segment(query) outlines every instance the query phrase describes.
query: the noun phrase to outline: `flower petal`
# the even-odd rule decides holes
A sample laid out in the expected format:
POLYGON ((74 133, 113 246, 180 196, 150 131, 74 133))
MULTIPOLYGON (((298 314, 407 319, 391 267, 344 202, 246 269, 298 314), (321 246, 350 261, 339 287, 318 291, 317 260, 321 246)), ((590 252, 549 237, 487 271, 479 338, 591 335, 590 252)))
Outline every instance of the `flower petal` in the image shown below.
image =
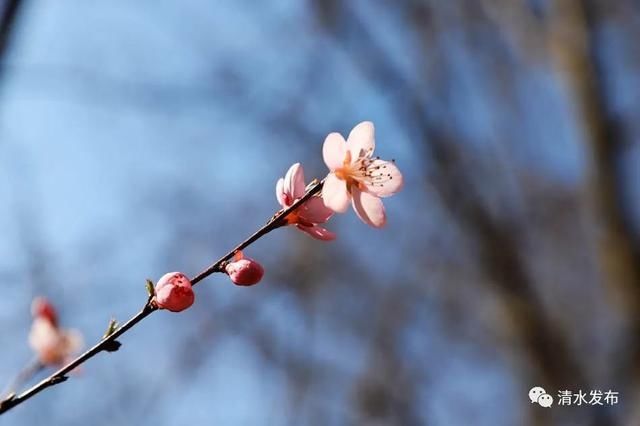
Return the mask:
POLYGON ((276 196, 279 204, 283 207, 287 207, 286 202, 285 204, 284 185, 284 180, 285 179, 281 178, 277 181, 276 190, 276 196))
POLYGON ((80 350, 84 345, 84 340, 82 334, 77 330, 74 329, 64 332, 64 337, 67 353, 71 354, 80 350))
POLYGON ((383 227, 386 223, 386 216, 384 206, 381 200, 376 196, 359 190, 355 187, 352 192, 352 204, 355 211, 359 218, 365 223, 377 228, 383 227))
POLYGON ((37 353, 43 352, 49 348, 55 347, 59 339, 59 330, 47 320, 43 318, 37 318, 33 321, 28 338, 29 344, 33 350, 37 353))
POLYGON ((352 161, 354 161, 358 158, 363 157, 370 157, 375 148, 375 129, 373 123, 369 121, 364 121, 355 126, 350 133, 347 140, 347 149, 352 153, 352 161))
POLYGON ((316 225, 316 226, 309 227, 301 225, 297 225, 298 229, 308 234, 312 237, 319 240, 326 241, 330 241, 336 239, 336 234, 322 227, 316 225))
POLYGON ((302 167, 300 163, 295 163, 290 167, 285 176, 284 181, 284 191, 293 199, 299 198, 303 196, 305 192, 304 176, 304 172, 302 167))
POLYGON ((332 171, 342 167, 345 158, 346 148, 346 143, 342 135, 334 132, 329 134, 325 139, 323 146, 323 159, 328 168, 332 171))
POLYGON ((346 182, 338 178, 334 173, 330 173, 325 180, 322 191, 322 198, 325 206, 336 212, 343 213, 348 209, 350 195, 347 189, 346 182))
POLYGON ((316 224, 325 222, 332 216, 334 212, 329 208, 324 205, 322 198, 318 197, 313 197, 306 202, 305 202, 301 208, 299 209, 298 214, 301 218, 308 222, 316 224))
POLYGON ((373 183, 366 183, 367 192, 379 197, 388 197, 400 191, 403 186, 403 177, 397 166, 392 162, 381 160, 374 160, 369 167, 372 172, 373 183))

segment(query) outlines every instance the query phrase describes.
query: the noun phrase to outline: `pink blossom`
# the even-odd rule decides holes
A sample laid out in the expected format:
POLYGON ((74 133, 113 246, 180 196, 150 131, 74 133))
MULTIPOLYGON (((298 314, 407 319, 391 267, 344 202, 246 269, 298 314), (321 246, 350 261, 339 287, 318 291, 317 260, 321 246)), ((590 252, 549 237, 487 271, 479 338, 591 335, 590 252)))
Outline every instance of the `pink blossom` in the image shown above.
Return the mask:
POLYGON ((179 312, 188 308, 194 303, 195 297, 190 281, 185 274, 178 272, 171 272, 162 276, 155 286, 155 290, 154 303, 161 309, 166 309, 172 312, 179 312))
POLYGON ((55 309, 48 300, 42 297, 37 297, 32 304, 32 314, 34 318, 29 335, 29 344, 42 364, 50 366, 59 366, 69 361, 73 355, 79 351, 83 344, 82 335, 76 330, 66 330, 59 328, 55 309))
POLYGON ((373 123, 366 121, 360 123, 353 128, 348 137, 347 141, 338 133, 331 133, 326 137, 323 147, 323 157, 326 164, 331 171, 325 181, 322 192, 322 197, 325 205, 336 212, 346 212, 350 201, 359 218, 365 223, 375 227, 383 227, 387 221, 384 206, 380 198, 392 195, 401 190, 403 183, 403 177, 393 161, 389 162, 372 156, 375 148, 374 129, 373 123))
MULTIPOLYGON (((321 198, 317 196, 313 196, 294 211, 287 215, 285 219, 288 224, 294 225, 302 231, 317 239, 327 241, 332 240, 336 238, 335 234, 318 225, 327 222, 334 212, 325 206, 321 198)), ((291 165, 284 178, 279 179, 276 186, 276 197, 281 206, 285 209, 289 207, 297 200, 304 196, 306 189, 303 166, 299 163, 291 165)))
POLYGON ((263 267, 256 261, 250 258, 244 257, 242 251, 238 251, 234 257, 234 259, 226 264, 225 269, 230 278, 236 285, 245 286, 250 286, 258 283, 261 279, 264 273, 263 267))

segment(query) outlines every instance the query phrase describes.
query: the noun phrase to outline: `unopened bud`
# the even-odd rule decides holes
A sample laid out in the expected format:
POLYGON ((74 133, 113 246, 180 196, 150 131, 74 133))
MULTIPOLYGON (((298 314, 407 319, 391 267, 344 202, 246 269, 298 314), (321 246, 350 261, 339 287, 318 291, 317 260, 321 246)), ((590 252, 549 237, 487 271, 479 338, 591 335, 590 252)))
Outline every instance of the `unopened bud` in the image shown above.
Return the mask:
POLYGON ((160 278, 155 287, 155 293, 154 300, 159 309, 166 309, 173 312, 179 312, 188 308, 193 304, 195 297, 190 280, 183 273, 177 272, 172 272, 166 274, 160 278))
POLYGON ((245 286, 249 286, 257 284, 261 279, 264 273, 263 267, 256 261, 250 258, 245 258, 240 250, 235 256, 233 260, 228 263, 225 267, 225 271, 236 285, 245 286))

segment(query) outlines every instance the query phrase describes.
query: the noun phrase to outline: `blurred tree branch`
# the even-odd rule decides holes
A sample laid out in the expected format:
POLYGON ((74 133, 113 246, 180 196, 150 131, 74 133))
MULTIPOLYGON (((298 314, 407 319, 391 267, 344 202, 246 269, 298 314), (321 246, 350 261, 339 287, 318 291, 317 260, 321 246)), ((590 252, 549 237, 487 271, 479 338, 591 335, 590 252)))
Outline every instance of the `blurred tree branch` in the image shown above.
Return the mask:
POLYGON ((552 15, 549 42, 558 67, 568 84, 577 110, 577 118, 581 124, 591 161, 589 193, 602 225, 600 240, 600 258, 608 287, 614 296, 614 300, 628 312, 637 312, 640 307, 640 250, 634 239, 626 212, 623 193, 625 183, 621 180, 620 161, 625 144, 624 135, 615 119, 608 110, 606 90, 603 83, 603 71, 598 58, 596 37, 598 22, 598 10, 592 1, 570 2, 558 0, 552 15))
POLYGON ((554 4, 549 42, 558 67, 570 88, 591 160, 588 195, 601 225, 597 237, 599 245, 599 259, 605 284, 615 305, 621 309, 628 322, 625 332, 626 343, 617 351, 620 358, 613 378, 616 384, 625 382, 624 378, 632 372, 629 393, 635 393, 630 399, 635 406, 640 399, 640 298, 640 245, 633 235, 629 210, 624 197, 625 182, 622 177, 621 162, 624 151, 628 143, 618 121, 610 110, 607 91, 604 84, 605 72, 598 47, 597 35, 603 24, 603 9, 610 5, 591 0, 572 2, 557 0, 554 4))
MULTIPOLYGON (((313 4, 321 11, 321 21, 338 46, 348 51, 350 57, 363 76, 382 91, 389 81, 394 81, 394 92, 389 98, 400 121, 410 128, 418 129, 425 152, 425 160, 430 161, 434 185, 441 199, 472 243, 479 258, 479 264, 484 270, 510 319, 510 325, 517 330, 517 337, 535 369, 526 380, 540 382, 553 389, 561 389, 569 386, 588 387, 589 377, 582 369, 568 341, 568 331, 553 322, 541 301, 520 250, 521 240, 518 229, 522 226, 513 220, 507 221, 495 217, 474 191, 474 182, 478 180, 478 167, 474 168, 475 177, 468 175, 469 161, 478 166, 474 159, 461 153, 462 143, 452 129, 427 110, 425 100, 421 98, 420 89, 424 83, 411 81, 377 43, 377 37, 362 19, 354 6, 346 5, 338 6, 332 2, 317 1, 313 4), (350 45, 350 36, 358 34, 359 46, 350 45)), ((446 31, 445 23, 438 24, 437 12, 420 2, 411 2, 405 13, 413 18, 413 29, 421 39, 423 49, 438 52, 437 37, 446 31)), ((425 80, 433 90, 431 96, 446 92, 452 73, 446 70, 447 59, 437 60, 432 60, 443 68, 434 70, 425 80), (436 74, 437 81, 426 80, 436 74)), ((472 31, 484 18, 479 6, 467 2, 466 7, 460 7, 461 19, 473 20, 473 25, 460 26, 464 31, 472 31)), ((610 424, 612 420, 606 410, 593 409, 590 421, 594 424, 610 424)), ((547 413, 531 412, 538 422, 548 420, 547 413)), ((469 41, 475 41, 473 34, 469 34, 469 41)))
POLYGON ((7 51, 13 39, 15 26, 21 9, 24 8, 24 0, 5 0, 3 7, 2 14, 0 17, 0 60, 4 60, 7 51))

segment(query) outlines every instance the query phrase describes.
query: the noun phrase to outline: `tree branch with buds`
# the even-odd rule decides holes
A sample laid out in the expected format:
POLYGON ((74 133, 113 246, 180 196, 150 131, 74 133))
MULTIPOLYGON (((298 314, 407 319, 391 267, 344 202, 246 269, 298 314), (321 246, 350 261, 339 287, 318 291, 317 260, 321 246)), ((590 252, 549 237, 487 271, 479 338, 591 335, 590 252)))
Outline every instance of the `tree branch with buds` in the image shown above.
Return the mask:
POLYGON ((122 345, 117 339, 155 311, 165 309, 176 313, 188 308, 195 302, 195 296, 192 287, 214 273, 226 273, 234 284, 244 286, 257 285, 264 273, 262 266, 254 260, 243 255, 242 251, 256 241, 278 227, 290 225, 318 240, 327 241, 335 239, 335 234, 321 226, 336 212, 345 212, 351 203, 356 214, 363 222, 379 229, 386 224, 386 214, 381 198, 392 195, 401 189, 403 182, 402 176, 395 164, 372 156, 375 147, 373 122, 362 122, 353 128, 346 141, 339 133, 331 133, 325 140, 323 148, 323 158, 331 172, 322 181, 314 180, 306 186, 302 167, 298 162, 290 167, 285 176, 276 182, 276 197, 282 208, 262 227, 226 254, 191 279, 181 272, 170 272, 161 277, 155 286, 149 279, 146 284, 148 298, 141 310, 122 325, 112 318, 105 333, 99 342, 74 359, 69 356, 81 346, 81 336, 73 330, 67 331, 59 327, 55 310, 46 300, 36 300, 32 308, 35 319, 29 338, 32 347, 38 355, 38 366, 61 366, 58 370, 20 394, 16 394, 12 389, 32 377, 35 372, 30 370, 11 386, 10 392, 0 403, 0 415, 17 406, 46 389, 66 381, 69 373, 101 352, 116 352, 122 345))
MULTIPOLYGON (((149 296, 143 308, 134 316, 119 327, 113 319, 109 325, 107 331, 101 340, 82 354, 30 388, 19 394, 12 392, 0 403, 0 415, 31 398, 44 390, 67 380, 69 373, 102 351, 111 352, 118 350, 121 344, 117 339, 151 314, 159 309, 154 300, 155 292, 153 286, 147 286, 149 296)), ((236 254, 273 230, 286 224, 284 219, 321 190, 323 185, 322 181, 311 186, 302 197, 294 202, 290 207, 281 210, 269 220, 267 224, 260 228, 253 234, 190 280, 191 285, 195 285, 214 273, 223 272, 222 265, 232 259, 236 254)))

